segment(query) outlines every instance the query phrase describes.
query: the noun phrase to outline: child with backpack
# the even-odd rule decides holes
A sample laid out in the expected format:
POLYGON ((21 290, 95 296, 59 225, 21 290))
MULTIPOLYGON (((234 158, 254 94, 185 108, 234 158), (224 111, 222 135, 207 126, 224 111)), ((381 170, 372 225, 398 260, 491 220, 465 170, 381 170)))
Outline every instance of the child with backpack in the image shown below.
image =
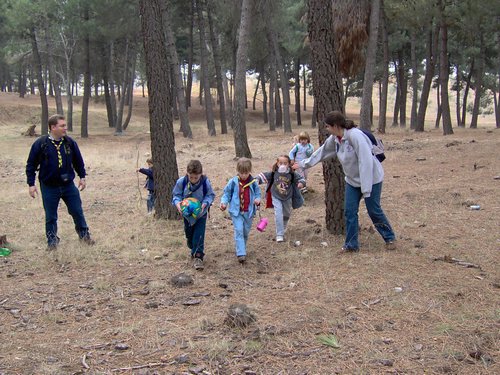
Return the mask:
POLYGON ((203 173, 203 168, 200 160, 191 160, 187 166, 187 174, 177 180, 173 190, 172 204, 175 205, 180 214, 183 215, 184 229, 188 247, 191 251, 191 256, 193 260, 193 265, 196 270, 204 270, 204 243, 206 224, 209 209, 215 198, 215 194, 208 178, 203 173), (188 211, 184 209, 186 203, 197 203, 196 214, 192 211, 187 215, 183 213, 188 211), (187 197, 192 201, 186 200, 187 197))
POLYGON ((246 259, 246 246, 251 227, 252 227, 252 222, 261 200, 261 194, 257 179, 251 176, 252 166, 251 160, 246 158, 240 158, 237 162, 237 176, 231 178, 224 189, 221 200, 220 209, 224 212, 229 204, 229 211, 233 224, 236 255, 240 263, 245 263, 246 259))
POLYGON ((147 176, 145 185, 144 187, 148 190, 147 207, 147 211, 149 215, 153 212, 155 199, 154 185, 153 168, 153 162, 151 158, 148 158, 146 161, 148 168, 141 168, 136 170, 136 172, 139 172, 147 176))
MULTIPOLYGON (((291 160, 292 165, 310 157, 314 151, 314 147, 310 142, 310 137, 308 133, 304 131, 299 134, 297 141, 292 148, 289 153, 289 157, 291 160)), ((308 172, 307 169, 301 168, 300 167, 295 170, 307 181, 307 176, 308 172)), ((302 194, 307 192, 307 188, 305 187, 301 189, 302 194)))
POLYGON ((276 231, 276 243, 284 242, 284 236, 291 214, 292 209, 299 208, 303 203, 303 199, 300 190, 306 186, 306 180, 298 173, 293 171, 291 167, 291 161, 288 155, 280 155, 277 159, 270 172, 260 173, 258 176, 259 183, 267 183, 266 193, 271 197, 272 204, 267 199, 266 208, 274 207, 276 231))

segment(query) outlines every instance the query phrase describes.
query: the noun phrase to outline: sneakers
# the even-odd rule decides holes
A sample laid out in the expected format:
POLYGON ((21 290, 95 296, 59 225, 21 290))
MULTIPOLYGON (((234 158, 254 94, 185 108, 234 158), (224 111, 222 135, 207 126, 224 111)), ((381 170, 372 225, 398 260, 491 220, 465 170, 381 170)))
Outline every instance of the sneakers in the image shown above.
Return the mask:
POLYGON ((89 246, 91 246, 95 245, 96 242, 89 236, 85 236, 85 237, 80 238, 80 241, 84 243, 89 246))
POLYGON ((304 188, 300 189, 300 191, 303 195, 304 194, 308 192, 307 187, 302 187, 304 188))
POLYGON ((246 262, 246 256, 242 255, 244 256, 238 256, 237 259, 238 257, 238 261, 241 265, 242 264, 246 262))
POLYGON ((51 252, 57 250, 57 244, 49 244, 46 249, 47 252, 51 252))
POLYGON ((357 247, 356 249, 352 248, 348 248, 344 246, 343 246, 340 251, 340 253, 355 253, 359 252, 359 250, 357 247))
POLYGON ((279 243, 284 242, 284 237, 282 236, 278 236, 280 235, 276 236, 276 242, 279 243))
POLYGON ((395 240, 390 240, 392 241, 387 241, 385 247, 386 245, 386 250, 391 250, 389 251, 396 250, 397 247, 396 242, 395 240))
POLYGON ((200 258, 194 258, 193 265, 193 267, 197 270, 203 270, 204 268, 204 264, 202 259, 200 258))

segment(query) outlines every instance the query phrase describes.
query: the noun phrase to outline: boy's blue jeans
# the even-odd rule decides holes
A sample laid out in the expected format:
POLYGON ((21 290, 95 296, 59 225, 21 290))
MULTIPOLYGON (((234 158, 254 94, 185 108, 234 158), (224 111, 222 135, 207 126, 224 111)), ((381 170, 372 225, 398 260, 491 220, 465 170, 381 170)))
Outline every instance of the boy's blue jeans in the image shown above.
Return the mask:
POLYGON ((89 229, 85 220, 79 190, 73 183, 61 186, 51 186, 41 183, 40 185, 43 204, 45 212, 45 227, 47 240, 49 246, 56 245, 59 241, 57 233, 58 206, 61 198, 65 203, 69 213, 72 217, 75 225, 75 229, 80 239, 89 237, 89 229))
POLYGON ((147 209, 148 213, 153 211, 154 207, 155 199, 155 195, 154 191, 149 190, 148 192, 147 203, 147 209))
MULTIPOLYGON (((358 218, 359 204, 362 197, 361 188, 352 186, 346 183, 345 188, 345 208, 346 237, 344 247, 347 249, 359 249, 358 234, 359 229, 358 218)), ((382 183, 373 184, 370 197, 364 199, 368 213, 375 227, 383 238, 385 242, 395 240, 395 235, 392 228, 381 207, 380 202, 382 187, 382 183)))
POLYGON ((231 216, 233 224, 234 230, 234 236, 236 252, 236 256, 246 256, 246 245, 252 225, 253 217, 250 216, 248 212, 240 212, 238 216, 231 216))
POLYGON ((184 228, 187 241, 187 245, 191 252, 191 256, 197 258, 204 259, 204 243, 205 231, 206 227, 207 215, 205 215, 197 220, 193 225, 190 225, 188 220, 184 218, 184 228))

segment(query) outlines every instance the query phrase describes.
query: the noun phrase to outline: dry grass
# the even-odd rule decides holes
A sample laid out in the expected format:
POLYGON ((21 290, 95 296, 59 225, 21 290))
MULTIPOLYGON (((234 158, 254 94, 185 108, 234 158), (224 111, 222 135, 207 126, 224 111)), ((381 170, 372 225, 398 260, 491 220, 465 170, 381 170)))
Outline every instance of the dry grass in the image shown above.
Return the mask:
MULTIPOLYGON (((293 214, 287 243, 279 247, 273 240, 273 223, 266 233, 252 232, 247 265, 239 266, 234 255, 231 222, 219 211, 213 208, 207 229, 207 263, 204 271, 196 273, 189 266, 181 222, 158 221, 146 215, 145 192, 140 199, 135 172, 137 153, 142 164, 150 147, 144 100, 137 100, 137 113, 125 137, 114 137, 106 126, 103 106, 92 106, 90 138, 82 141, 75 132, 89 171, 88 188, 81 194, 85 212, 97 245, 91 249, 79 244, 64 205, 60 210, 61 246, 54 256, 45 252, 41 198, 29 199, 23 170, 31 140, 18 135, 37 115, 38 103, 35 97, 21 101, 13 95, 1 94, 0 132, 2 191, 1 232, 12 242, 13 254, 0 260, 1 291, 0 296, 0 374, 29 374, 111 373, 113 369, 164 363, 148 370, 128 370, 121 373, 189 373, 189 369, 207 374, 372 374, 385 373, 430 374, 492 374, 500 372, 499 240, 499 186, 500 137, 489 121, 476 130, 455 129, 456 135, 444 138, 438 129, 419 134, 391 127, 383 139, 388 147, 383 205, 398 234, 399 250, 387 253, 379 236, 371 231, 366 213, 361 210, 361 253, 352 255, 337 255, 343 239, 325 232, 321 169, 313 169, 310 175, 311 192, 306 198, 306 206, 293 214), (231 303, 246 303, 257 316, 257 322, 246 328, 231 328, 223 323, 231 303), (171 276, 184 271, 194 276, 194 285, 179 289, 169 283, 171 276), (433 260, 446 255, 479 265, 481 270, 433 260), (320 336, 336 337, 340 348, 333 348, 320 342, 320 336), (191 298, 202 300, 199 305, 186 306, 182 303, 191 298), (468 209, 470 204, 481 204, 479 212, 468 209), (127 344, 128 350, 117 350, 116 344, 127 344), (298 248, 292 245, 296 239, 303 243, 298 248), (305 218, 313 218, 317 223, 306 223, 305 218)), ((194 114, 194 140, 176 139, 179 168, 181 172, 190 158, 200 158, 219 198, 227 179, 234 174, 232 134, 208 139, 200 114, 194 114)), ((251 111, 248 128, 255 172, 268 169, 277 153, 288 152, 292 138, 279 132, 270 134, 251 111)))

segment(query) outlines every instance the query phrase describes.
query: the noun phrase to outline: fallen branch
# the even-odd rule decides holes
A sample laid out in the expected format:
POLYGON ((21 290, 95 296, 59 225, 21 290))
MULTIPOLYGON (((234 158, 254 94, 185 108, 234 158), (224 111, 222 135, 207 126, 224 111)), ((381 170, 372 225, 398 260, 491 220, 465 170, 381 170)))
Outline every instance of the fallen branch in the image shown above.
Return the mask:
POLYGON ((127 367, 112 369, 111 372, 117 372, 134 370, 146 368, 163 367, 163 366, 172 365, 176 363, 176 361, 174 361, 167 363, 165 362, 153 363, 142 365, 127 367))
POLYGON ((102 344, 98 344, 86 346, 80 346, 80 348, 85 350, 100 349, 107 347, 112 345, 112 343, 104 343, 102 344))
POLYGON ((84 354, 81 361, 82 364, 85 369, 89 369, 90 367, 86 362, 87 354, 84 354))
POLYGON ((444 262, 456 264, 467 268, 471 268, 482 269, 479 265, 461 260, 456 258, 454 258, 448 255, 444 255, 446 256, 435 258, 434 257, 434 261, 444 261, 444 262))

